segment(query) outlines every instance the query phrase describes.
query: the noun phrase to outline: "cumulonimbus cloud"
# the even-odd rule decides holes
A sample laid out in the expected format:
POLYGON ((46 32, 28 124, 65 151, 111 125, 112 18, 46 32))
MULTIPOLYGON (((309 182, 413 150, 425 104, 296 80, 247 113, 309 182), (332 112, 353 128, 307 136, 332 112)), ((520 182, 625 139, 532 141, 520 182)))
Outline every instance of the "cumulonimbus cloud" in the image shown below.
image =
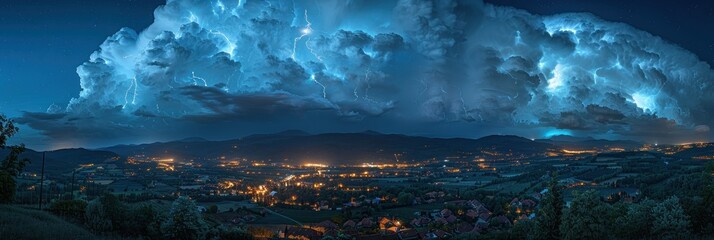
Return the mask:
POLYGON ((621 23, 608 22, 586 13, 571 13, 540 17, 521 10, 469 1, 423 1, 407 0, 371 2, 353 1, 273 1, 170 0, 156 10, 154 23, 141 32, 126 28, 107 38, 85 63, 77 68, 82 91, 64 107, 50 107, 47 113, 27 113, 18 120, 53 139, 74 138, 83 143, 129 135, 159 135, 178 126, 191 129, 193 123, 222 122, 245 128, 251 127, 246 119, 276 119, 291 116, 332 115, 335 121, 359 122, 367 118, 388 125, 397 125, 401 122, 466 122, 474 125, 500 126, 529 133, 560 129, 595 135, 607 135, 645 140, 674 141, 694 136, 709 138, 714 98, 711 94, 714 71, 693 54, 656 36, 621 23))

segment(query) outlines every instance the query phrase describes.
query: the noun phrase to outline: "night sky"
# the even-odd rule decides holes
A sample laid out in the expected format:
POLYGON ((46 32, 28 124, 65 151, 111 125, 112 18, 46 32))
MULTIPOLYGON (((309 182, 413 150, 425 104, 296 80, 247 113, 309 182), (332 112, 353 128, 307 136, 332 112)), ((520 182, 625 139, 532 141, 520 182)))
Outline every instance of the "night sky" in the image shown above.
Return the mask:
POLYGON ((45 1, 31 0, 0 0, 0 112, 23 124, 17 140, 37 149, 108 146, 113 144, 163 141, 193 136, 222 139, 293 129, 317 133, 374 130, 379 132, 442 137, 478 137, 490 134, 515 134, 530 138, 542 138, 560 134, 661 143, 675 143, 713 140, 710 128, 714 122, 714 70, 714 32, 709 30, 714 19, 714 4, 705 2, 597 1, 436 1, 303 1, 236 1, 174 0, 169 2, 148 0, 45 1))

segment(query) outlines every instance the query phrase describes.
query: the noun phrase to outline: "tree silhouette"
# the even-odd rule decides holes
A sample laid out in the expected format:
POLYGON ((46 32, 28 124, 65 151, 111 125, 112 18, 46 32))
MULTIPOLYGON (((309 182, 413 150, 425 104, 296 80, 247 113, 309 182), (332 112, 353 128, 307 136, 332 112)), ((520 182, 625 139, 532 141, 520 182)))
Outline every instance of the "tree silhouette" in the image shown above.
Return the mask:
POLYGON ((16 183, 14 179, 22 170, 29 161, 26 159, 20 159, 19 156, 25 149, 24 145, 22 144, 14 146, 7 146, 7 140, 16 134, 19 130, 14 124, 14 122, 3 115, 0 115, 0 150, 9 149, 9 153, 5 158, 0 166, 0 203, 8 203, 12 201, 16 191, 16 183))
POLYGON ((173 202, 171 210, 168 217, 165 222, 161 225, 161 229, 167 239, 204 239, 208 230, 208 226, 201 215, 194 201, 186 197, 179 197, 173 202))
POLYGON ((652 210, 652 213, 654 217, 654 221, 652 227, 652 232, 657 235, 662 239, 686 239, 690 232, 690 224, 689 217, 684 212, 680 204, 679 199, 675 195, 657 204, 652 210))
POLYGON ((536 216, 535 227, 535 239, 560 239, 560 229, 563 206, 562 194, 560 186, 558 184, 557 176, 553 174, 548 184, 548 190, 543 197, 536 216))
POLYGON ((566 240, 575 239, 608 239, 608 231, 607 226, 608 220, 608 216, 611 206, 601 201, 596 190, 589 190, 579 194, 576 194, 569 208, 566 209, 564 213, 561 228, 562 238, 566 240))

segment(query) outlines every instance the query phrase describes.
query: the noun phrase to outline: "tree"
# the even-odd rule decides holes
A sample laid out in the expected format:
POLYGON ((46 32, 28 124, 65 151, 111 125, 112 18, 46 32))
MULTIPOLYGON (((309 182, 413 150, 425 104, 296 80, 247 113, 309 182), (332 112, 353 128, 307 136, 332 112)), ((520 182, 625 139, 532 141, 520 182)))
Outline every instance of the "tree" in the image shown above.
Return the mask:
POLYGON ((513 239, 529 239, 529 235, 532 231, 534 227, 534 222, 530 220, 520 220, 515 223, 509 230, 509 236, 513 239))
POLYGON ((75 221, 80 223, 84 222, 85 218, 85 211, 87 206, 87 202, 80 200, 59 200, 55 201, 50 205, 49 210, 53 213, 75 221))
POLYGON ((8 139, 15 135, 20 130, 14 124, 14 122, 3 115, 0 115, 0 151, 9 148, 9 153, 5 158, 0 166, 0 203, 8 203, 12 201, 16 192, 16 183, 14 179, 22 170, 29 161, 26 159, 20 159, 19 156, 25 149, 24 145, 10 146, 6 145, 8 139))
POLYGON ((87 226, 96 232, 101 232, 99 233, 116 231, 125 234, 130 233, 134 230, 129 219, 130 216, 129 209, 126 205, 115 196, 111 194, 106 194, 101 197, 92 201, 87 205, 86 214, 87 226))
POLYGON ((397 198, 397 200, 398 204, 403 205, 412 205, 413 202, 415 198, 413 194, 404 192, 400 192, 397 198))
POLYGON ((686 239, 690 232, 690 223, 688 217, 685 213, 679 202, 679 199, 675 196, 673 196, 659 203, 652 208, 652 213, 654 220, 652 226, 652 232, 663 239, 686 239))
POLYGON ((12 201, 16 192, 16 183, 12 175, 4 171, 0 170, 0 203, 8 203, 12 201))
POLYGON ((652 210, 655 206, 656 202, 649 199, 645 199, 638 203, 630 204, 627 208, 625 214, 619 215, 615 221, 616 236, 625 239, 630 239, 647 238, 652 236, 651 231, 654 218, 652 214, 652 210))
POLYGON ((109 232, 113 230, 113 226, 111 221, 108 217, 106 212, 100 200, 96 199, 90 202, 89 202, 86 208, 85 215, 86 213, 86 226, 91 230, 95 232, 102 233, 109 232))
POLYGON ((218 229, 220 232, 219 239, 224 240, 251 240, 255 238, 245 229, 236 227, 222 227, 218 229))
POLYGON ((204 239, 208 229, 206 222, 203 219, 194 201, 186 197, 178 197, 173 203, 168 217, 161 226, 161 229, 165 237, 169 239, 204 239))
POLYGON ((158 211, 149 203, 145 203, 137 207, 133 212, 133 221, 136 225, 137 230, 139 236, 146 236, 152 239, 161 239, 161 224, 164 220, 164 216, 158 211))
POLYGON ((214 204, 211 205, 207 207, 209 208, 205 211, 208 213, 209 213, 213 214, 218 213, 218 206, 214 204))
POLYGON ((534 234, 536 239, 560 239, 560 229, 563 204, 561 189, 558 183, 557 177, 554 173, 549 181, 547 191, 543 197, 538 210, 535 221, 534 234))
POLYGON ((611 206, 601 201, 597 190, 589 190, 582 193, 577 193, 570 206, 564 212, 561 228, 561 235, 564 240, 577 239, 608 239, 608 216, 611 206))
POLYGON ((709 162, 705 167, 702 176, 701 198, 689 204, 690 208, 687 210, 691 216, 692 227, 696 232, 707 235, 714 235, 714 162, 709 162))
POLYGON ((450 239, 455 240, 469 240, 478 239, 480 234, 476 233, 464 233, 455 236, 450 239))

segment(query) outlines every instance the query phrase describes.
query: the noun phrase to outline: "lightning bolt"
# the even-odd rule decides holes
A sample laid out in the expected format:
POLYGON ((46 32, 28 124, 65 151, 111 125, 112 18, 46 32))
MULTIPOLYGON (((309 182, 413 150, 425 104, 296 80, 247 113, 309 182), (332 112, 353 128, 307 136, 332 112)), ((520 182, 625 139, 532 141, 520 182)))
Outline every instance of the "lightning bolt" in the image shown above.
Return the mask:
POLYGON ((137 92, 138 86, 138 82, 135 76, 133 79, 134 90, 133 91, 132 104, 135 104, 136 102, 137 92))
POLYGON ((231 74, 228 78, 226 83, 226 87, 225 85, 224 89, 227 93, 230 89, 230 84, 231 80, 235 75, 238 70, 237 67, 231 74))
POLYGON ((423 86, 423 89, 419 92, 417 102, 419 102, 419 100, 422 96, 423 95, 428 91, 428 85, 425 79, 423 78, 421 78, 420 81, 423 86))
MULTIPOLYGON (((294 40, 293 49, 291 56, 293 60, 295 59, 297 44, 302 38, 311 34, 313 30, 311 27, 311 23, 308 18, 307 8, 304 12, 304 14, 305 20, 307 24, 302 30, 301 28, 301 34, 300 36, 295 38, 294 40)), ((308 49, 310 49, 309 46, 308 49)))
POLYGON ((321 56, 317 53, 315 51, 308 43, 310 42, 311 38, 307 38, 309 39, 305 42, 306 47, 316 59, 320 62, 324 62, 321 56))
POLYGON ((233 58, 233 53, 236 47, 236 44, 233 43, 228 36, 221 32, 222 31, 211 30, 210 33, 216 35, 220 36, 220 37, 224 38, 225 42, 228 44, 223 51, 227 53, 233 58))
MULTIPOLYGON (((475 119, 472 114, 468 112, 467 107, 465 103, 465 101, 463 97, 463 90, 461 89, 459 90, 460 96, 460 100, 463 112, 465 116, 467 116, 472 119, 475 119)), ((479 116, 483 122, 483 118, 482 118, 479 113, 479 116)))
POLYGON ((125 103, 123 107, 124 109, 129 103, 129 95, 132 89, 133 89, 133 94, 131 102, 131 104, 135 104, 137 95, 138 82, 136 78, 137 77, 133 77, 131 81, 130 80, 130 85, 128 89, 126 90, 125 95, 125 103))
POLYGON ((368 94, 370 89, 371 89, 370 76, 371 71, 372 70, 368 69, 365 74, 365 82, 367 85, 365 89, 363 98, 368 101, 369 101, 373 103, 377 103, 378 102, 373 99, 371 99, 368 94))
MULTIPOLYGON (((319 62, 324 63, 323 59, 322 58, 310 45, 311 37, 307 37, 309 38, 304 42, 306 47, 310 52, 319 62)), ((307 34, 308 35, 312 34, 313 30, 311 27, 311 23, 308 18, 307 10, 305 10, 305 21, 308 23, 306 27, 302 30, 303 34, 307 34)))
POLYGON ((190 13, 190 16, 188 18, 189 22, 196 22, 196 24, 199 20, 197 16, 192 12, 188 12, 190 13))
POLYGON ((198 81, 197 83, 196 79, 203 81, 204 86, 208 87, 207 86, 207 81, 203 78, 195 76, 195 72, 192 72, 192 78, 194 82, 194 85, 198 85, 198 81))
POLYGON ((323 94, 323 98, 327 99, 326 94, 326 86, 317 80, 314 74, 312 74, 310 78, 311 78, 312 82, 313 81, 319 85, 323 88, 322 92, 323 94))

